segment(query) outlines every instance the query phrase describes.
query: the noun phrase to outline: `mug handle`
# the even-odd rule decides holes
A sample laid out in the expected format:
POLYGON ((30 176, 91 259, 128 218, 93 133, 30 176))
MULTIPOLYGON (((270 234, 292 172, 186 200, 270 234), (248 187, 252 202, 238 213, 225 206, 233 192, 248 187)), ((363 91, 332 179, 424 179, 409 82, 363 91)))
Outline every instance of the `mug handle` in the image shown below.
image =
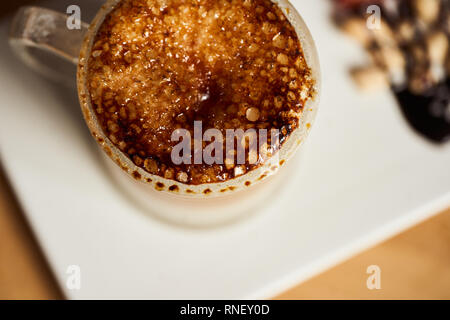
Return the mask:
POLYGON ((26 64, 35 70, 43 74, 54 78, 57 72, 43 63, 36 57, 36 51, 44 51, 52 54, 74 64, 78 64, 80 50, 85 36, 88 32, 89 24, 79 21, 79 29, 69 29, 68 24, 69 16, 65 14, 44 8, 29 6, 19 8, 14 18, 11 25, 9 37, 9 42, 12 48, 23 61, 26 64))

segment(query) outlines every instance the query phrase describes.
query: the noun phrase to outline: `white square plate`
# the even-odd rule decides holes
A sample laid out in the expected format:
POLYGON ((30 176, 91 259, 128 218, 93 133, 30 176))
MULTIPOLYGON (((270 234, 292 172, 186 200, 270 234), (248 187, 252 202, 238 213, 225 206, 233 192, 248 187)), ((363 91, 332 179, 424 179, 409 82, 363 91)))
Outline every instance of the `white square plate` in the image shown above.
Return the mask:
MULTIPOLYGON (((7 45, 8 18, 1 21, 0 84, 0 128, 1 160, 31 224, 67 297, 75 299, 107 298, 186 299, 209 298, 267 298, 412 225, 450 205, 450 145, 439 147, 429 144, 412 132, 401 115, 392 95, 388 93, 370 96, 358 93, 347 75, 348 66, 365 59, 364 52, 330 24, 328 1, 295 0, 294 4, 305 19, 317 43, 323 69, 323 95, 318 118, 308 142, 308 148, 301 160, 292 159, 289 182, 250 219, 225 227, 206 230, 185 229, 165 224, 142 212, 125 198, 109 179, 94 141, 90 137, 78 107, 75 89, 68 89, 52 84, 30 71, 13 56, 7 45), (80 265, 82 274, 82 290, 72 291, 66 288, 66 270, 69 265, 80 265)), ((95 10, 84 6, 98 7, 98 1, 42 1, 41 5, 62 10, 69 4, 80 3, 85 18, 93 16, 95 10)), ((367 266, 361 266, 362 274, 367 266)))

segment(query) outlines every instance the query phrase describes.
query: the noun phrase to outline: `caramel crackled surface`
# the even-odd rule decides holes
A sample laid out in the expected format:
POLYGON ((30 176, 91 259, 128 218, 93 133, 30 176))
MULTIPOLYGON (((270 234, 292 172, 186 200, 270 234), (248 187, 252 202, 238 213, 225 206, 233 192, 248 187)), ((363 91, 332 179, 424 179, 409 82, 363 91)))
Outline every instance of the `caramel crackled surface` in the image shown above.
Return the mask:
POLYGON ((171 151, 176 142, 170 141, 173 131, 180 128, 191 130, 192 138, 194 121, 203 121, 203 130, 210 128, 220 129, 225 134, 225 129, 277 129, 281 131, 283 142, 298 125, 299 117, 307 100, 312 96, 314 84, 295 31, 278 7, 269 0, 237 0, 227 1, 205 0, 124 0, 108 15, 97 34, 88 63, 88 84, 93 107, 106 136, 138 165, 150 173, 189 184, 222 182, 260 166, 261 162, 236 167, 230 159, 223 165, 174 165, 171 160, 171 151))

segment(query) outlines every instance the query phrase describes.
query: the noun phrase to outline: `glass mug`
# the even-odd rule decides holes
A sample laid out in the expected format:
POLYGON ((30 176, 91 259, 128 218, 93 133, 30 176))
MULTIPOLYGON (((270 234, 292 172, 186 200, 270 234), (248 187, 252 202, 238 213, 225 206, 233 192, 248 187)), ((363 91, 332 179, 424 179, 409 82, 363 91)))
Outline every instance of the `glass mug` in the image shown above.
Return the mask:
POLYGON ((161 218, 179 224, 197 226, 206 226, 225 223, 255 211, 255 205, 272 196, 282 179, 282 175, 276 173, 295 154, 306 138, 316 117, 320 92, 320 69, 317 51, 309 30, 297 10, 286 0, 273 0, 280 8, 294 28, 301 43, 307 63, 311 69, 312 77, 315 81, 315 95, 307 102, 298 128, 294 130, 274 157, 259 167, 241 176, 224 182, 190 185, 151 174, 134 164, 132 160, 113 144, 104 133, 99 123, 90 101, 90 96, 87 86, 87 66, 96 34, 106 17, 121 0, 108 0, 101 8, 90 25, 80 22, 79 30, 72 30, 67 27, 68 16, 51 10, 37 7, 22 7, 15 16, 10 33, 10 44, 16 53, 31 67, 48 76, 54 76, 56 72, 37 59, 35 54, 37 50, 49 52, 77 65, 77 82, 80 105, 86 122, 92 135, 96 140, 108 158, 114 160, 106 162, 116 180, 128 196, 139 205, 155 213, 161 218), (278 184, 274 181, 262 183, 264 180, 279 180, 278 184), (160 191, 159 195, 153 190, 160 191))

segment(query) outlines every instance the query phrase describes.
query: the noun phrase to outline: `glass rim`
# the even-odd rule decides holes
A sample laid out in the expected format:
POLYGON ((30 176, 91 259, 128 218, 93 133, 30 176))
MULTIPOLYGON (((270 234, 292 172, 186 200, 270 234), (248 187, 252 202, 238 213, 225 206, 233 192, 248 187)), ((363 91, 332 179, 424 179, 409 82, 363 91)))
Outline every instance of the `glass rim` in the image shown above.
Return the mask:
POLYGON ((156 190, 191 198, 208 197, 227 195, 246 189, 263 181, 268 177, 274 174, 293 156, 309 134, 317 114, 321 90, 321 73, 317 49, 311 34, 302 17, 292 4, 287 0, 270 0, 280 7, 285 16, 294 28, 300 41, 307 64, 311 70, 311 75, 314 81, 314 96, 308 100, 302 112, 299 127, 293 131, 281 146, 277 158, 280 162, 275 164, 270 161, 238 177, 221 182, 192 185, 154 175, 139 167, 123 152, 108 139, 99 123, 91 102, 90 95, 87 83, 88 63, 95 37, 104 20, 121 0, 107 0, 91 23, 81 49, 78 65, 77 78, 78 91, 81 108, 86 122, 93 136, 108 156, 124 171, 134 179, 145 183, 156 190), (276 166, 276 170, 272 169, 276 166))

